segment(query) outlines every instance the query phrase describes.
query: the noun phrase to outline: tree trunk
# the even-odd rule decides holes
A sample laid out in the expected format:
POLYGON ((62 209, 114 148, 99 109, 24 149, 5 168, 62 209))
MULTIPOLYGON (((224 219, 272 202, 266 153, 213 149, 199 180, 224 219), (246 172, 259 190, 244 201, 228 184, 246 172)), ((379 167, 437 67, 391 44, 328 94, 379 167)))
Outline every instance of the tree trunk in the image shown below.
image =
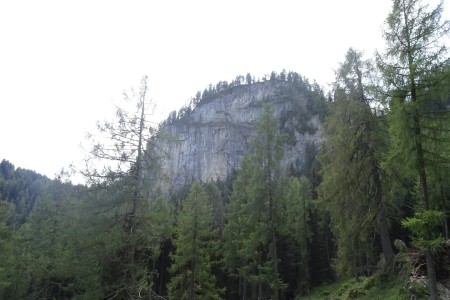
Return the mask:
POLYGON ((274 227, 272 223, 271 229, 272 233, 272 250, 273 268, 274 281, 274 300, 278 300, 279 298, 279 287, 278 268, 278 263, 277 250, 276 241, 277 241, 276 237, 275 226, 274 227))
MULTIPOLYGON (((130 243, 128 247, 128 256, 129 264, 126 278, 127 282, 128 288, 134 286, 134 276, 136 272, 135 257, 136 249, 131 237, 133 234, 137 223, 138 213, 139 208, 141 199, 141 186, 140 179, 141 181, 142 153, 142 149, 144 141, 143 131, 145 126, 145 95, 147 88, 146 76, 142 83, 140 98, 141 104, 141 108, 139 122, 139 129, 138 144, 136 162, 134 176, 134 182, 132 204, 132 210, 128 217, 128 226, 127 230, 130 237, 130 243)), ((130 298, 132 298, 133 292, 132 290, 131 293, 129 291, 130 298)))
MULTIPOLYGON (((420 189, 420 193, 422 201, 422 207, 425 211, 429 209, 428 189, 423 146, 420 137, 421 133, 421 129, 419 117, 415 112, 413 118, 414 123, 415 139, 416 150, 417 160, 417 166, 419 175, 420 189)), ((431 300, 438 300, 437 289, 437 281, 435 268, 434 264, 434 260, 431 251, 428 249, 426 249, 426 255, 427 273, 430 296, 431 300)), ((424 238, 430 239, 429 236, 424 238)))
POLYGON ((375 200, 377 204, 378 210, 378 216, 380 228, 380 235, 383 252, 384 257, 387 264, 391 261, 394 255, 394 253, 391 242, 388 228, 386 215, 382 192, 382 186, 378 166, 375 165, 373 171, 373 176, 375 187, 375 200))
POLYGON ((254 299, 263 300, 263 296, 262 281, 261 277, 262 277, 261 271, 262 263, 261 251, 258 251, 258 282, 257 299, 256 297, 252 297, 252 299, 254 299))
POLYGON ((274 293, 273 297, 274 300, 278 300, 279 298, 279 283, 278 264, 277 245, 277 241, 275 224, 274 207, 272 193, 270 185, 269 188, 269 212, 270 222, 271 238, 271 242, 272 262, 273 266, 274 288, 274 293))
POLYGON ((242 286, 242 288, 241 292, 242 298, 240 299, 245 300, 246 300, 247 290, 247 284, 246 280, 242 277, 240 277, 241 282, 242 286))
POLYGON ((438 300, 437 287, 437 283, 436 272, 435 268, 434 261, 431 251, 428 249, 426 249, 426 258, 427 270, 428 280, 430 295, 430 299, 433 300, 438 300))
POLYGON ((197 255, 197 230, 198 232, 197 223, 197 214, 196 216, 197 211, 196 211, 194 216, 193 233, 192 244, 193 242, 193 255, 191 265, 191 273, 192 271, 191 277, 191 281, 189 287, 189 299, 191 300, 195 300, 195 289, 196 279, 197 259, 196 261, 197 255))
POLYGON ((440 185, 441 195, 442 205, 442 209, 444 213, 444 221, 443 219, 444 225, 445 237, 448 241, 449 237, 449 232, 447 216, 446 197, 443 187, 442 180, 442 178, 440 178, 440 185))
MULTIPOLYGON (((420 191, 422 202, 422 207, 425 211, 429 209, 427 178, 425 166, 425 162, 423 146, 421 138, 421 127, 419 113, 416 107, 412 112, 414 131, 416 161, 419 177, 420 187, 420 191)), ((406 40, 407 44, 406 47, 408 58, 408 63, 410 84, 411 100, 414 104, 418 101, 416 77, 415 61, 413 55, 413 49, 411 45, 411 35, 409 27, 409 18, 405 4, 403 0, 403 15, 406 28, 406 40)), ((437 300, 436 276, 433 257, 429 249, 426 249, 427 272, 430 295, 432 300, 437 300)))
POLYGON ((309 261, 308 249, 307 240, 308 242, 307 235, 307 227, 306 216, 307 218, 306 209, 306 197, 304 189, 303 191, 303 196, 302 194, 303 204, 303 232, 304 240, 303 251, 305 267, 304 274, 304 280, 308 298, 310 300, 309 285, 309 265, 308 261, 309 261))

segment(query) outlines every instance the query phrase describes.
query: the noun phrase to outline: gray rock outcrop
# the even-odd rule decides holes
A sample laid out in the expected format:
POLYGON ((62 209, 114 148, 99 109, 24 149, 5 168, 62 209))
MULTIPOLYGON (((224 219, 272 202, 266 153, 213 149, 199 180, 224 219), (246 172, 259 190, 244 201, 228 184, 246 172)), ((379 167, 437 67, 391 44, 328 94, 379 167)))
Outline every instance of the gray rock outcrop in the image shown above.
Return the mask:
POLYGON ((225 179, 233 169, 238 169, 240 162, 244 155, 252 152, 252 146, 251 141, 256 137, 255 122, 260 114, 263 102, 268 101, 273 102, 277 117, 280 121, 280 131, 290 131, 290 142, 286 143, 282 163, 285 166, 293 165, 297 169, 301 167, 306 143, 311 142, 320 143, 321 135, 321 123, 318 115, 308 115, 308 120, 302 120, 310 129, 306 132, 298 132, 298 120, 295 116, 295 107, 305 110, 307 105, 308 97, 300 94, 295 97, 283 97, 282 92, 283 87, 288 87, 289 83, 280 81, 266 81, 248 85, 236 86, 225 92, 219 94, 213 99, 197 105, 192 111, 180 118, 162 125, 159 131, 158 147, 163 151, 165 157, 162 166, 163 172, 170 181, 165 184, 164 190, 176 189, 195 180, 207 182, 219 179, 225 179), (298 105, 293 105, 296 100, 298 105))

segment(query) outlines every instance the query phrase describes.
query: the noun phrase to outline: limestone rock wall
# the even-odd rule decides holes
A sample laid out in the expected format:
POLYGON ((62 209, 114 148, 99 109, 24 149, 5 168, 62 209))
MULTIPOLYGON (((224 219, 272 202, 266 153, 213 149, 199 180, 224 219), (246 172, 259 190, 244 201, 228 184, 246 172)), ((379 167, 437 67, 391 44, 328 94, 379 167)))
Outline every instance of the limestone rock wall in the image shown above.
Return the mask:
MULTIPOLYGON (((249 85, 237 86, 209 101, 198 105, 192 112, 182 118, 161 127, 160 132, 159 146, 165 156, 162 168, 169 181, 164 184, 166 189, 176 189, 193 180, 200 180, 204 182, 219 179, 225 179, 233 169, 238 169, 240 162, 244 155, 252 152, 251 142, 255 137, 255 122, 259 116, 264 101, 273 101, 278 119, 293 109, 292 99, 285 99, 278 94, 281 84, 286 86, 287 82, 267 81, 249 85)), ((285 146, 283 165, 288 166, 292 163, 295 167, 300 168, 303 161, 304 146, 308 142, 320 142, 321 126, 318 116, 312 115, 308 121, 310 126, 316 129, 314 133, 300 133, 294 130, 295 142, 285 146)), ((288 120, 286 124, 294 125, 295 120, 288 120)))

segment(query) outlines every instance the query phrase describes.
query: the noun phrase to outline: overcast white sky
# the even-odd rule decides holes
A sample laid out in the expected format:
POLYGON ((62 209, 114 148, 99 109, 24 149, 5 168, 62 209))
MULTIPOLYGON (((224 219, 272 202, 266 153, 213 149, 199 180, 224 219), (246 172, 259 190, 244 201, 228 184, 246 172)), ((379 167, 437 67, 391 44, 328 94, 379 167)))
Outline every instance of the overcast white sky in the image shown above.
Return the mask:
POLYGON ((52 177, 70 163, 80 161, 82 154, 79 145, 84 139, 87 131, 92 131, 97 120, 111 119, 113 115, 112 101, 120 102, 123 90, 138 86, 143 75, 149 75, 149 92, 159 111, 157 117, 162 120, 172 110, 177 110, 201 89, 220 80, 230 81, 240 74, 252 73, 257 77, 284 69, 295 71, 325 87, 333 80, 335 70, 350 46, 363 51, 370 57, 376 48, 382 50, 383 46, 381 28, 391 6, 391 0, 343 0, 215 1, 211 0, 171 1, 60 1, 24 1, 0 1, 0 160, 6 158, 18 167, 24 167, 52 177))

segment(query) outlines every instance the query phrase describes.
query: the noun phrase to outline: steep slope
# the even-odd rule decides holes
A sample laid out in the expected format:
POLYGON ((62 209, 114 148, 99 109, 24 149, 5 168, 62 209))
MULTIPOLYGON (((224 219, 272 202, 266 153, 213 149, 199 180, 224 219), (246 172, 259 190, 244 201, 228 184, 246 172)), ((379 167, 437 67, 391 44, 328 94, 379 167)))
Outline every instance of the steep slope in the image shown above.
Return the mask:
POLYGON ((251 141, 255 138, 254 121, 259 117, 263 101, 271 101, 274 105, 277 117, 280 121, 280 131, 286 134, 286 143, 283 163, 286 167, 292 164, 297 170, 301 167, 306 143, 320 142, 321 130, 321 124, 320 120, 325 110, 325 97, 317 85, 313 86, 299 77, 298 81, 273 80, 244 85, 235 86, 215 94, 215 96, 199 102, 194 109, 188 109, 182 114, 163 123, 159 131, 159 146, 165 154, 163 165, 163 171, 171 181, 170 187, 176 189, 195 180, 206 182, 218 179, 225 179, 232 170, 239 168, 239 164, 244 155, 252 151, 251 141))

